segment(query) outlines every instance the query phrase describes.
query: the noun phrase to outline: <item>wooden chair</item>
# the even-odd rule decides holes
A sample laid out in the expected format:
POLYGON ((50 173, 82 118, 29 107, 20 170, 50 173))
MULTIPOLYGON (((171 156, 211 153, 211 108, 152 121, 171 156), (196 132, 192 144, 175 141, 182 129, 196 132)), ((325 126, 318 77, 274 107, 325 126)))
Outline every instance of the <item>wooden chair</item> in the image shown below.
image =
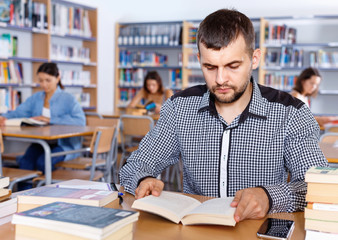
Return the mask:
POLYGON ((335 133, 331 132, 329 133, 323 133, 325 134, 321 135, 320 140, 320 142, 327 143, 334 143, 338 142, 338 133, 335 133))
POLYGON ((123 114, 120 118, 120 131, 121 141, 122 155, 120 160, 118 169, 120 170, 125 160, 129 155, 133 151, 137 150, 139 141, 138 140, 136 144, 131 141, 132 138, 139 138, 137 139, 144 137, 154 126, 154 120, 149 116, 124 115, 123 114))
POLYGON ((338 125, 332 125, 325 128, 325 133, 331 133, 329 132, 334 133, 338 133, 338 125))
MULTIPOLYGON (((119 125, 119 118, 113 119, 106 119, 94 117, 89 117, 91 118, 87 118, 87 126, 104 127, 114 127, 115 129, 113 137, 111 143, 110 151, 104 154, 98 154, 96 161, 96 168, 104 171, 104 177, 105 181, 110 183, 112 179, 112 169, 114 172, 114 182, 116 182, 117 174, 116 169, 117 155, 118 147, 117 140, 119 125), (109 159, 109 161, 106 160, 109 159)), ((92 158, 88 157, 82 157, 78 158, 56 164, 56 167, 69 168, 84 170, 89 169, 92 165, 92 158)), ((91 139, 92 142, 92 136, 91 139)))
MULTIPOLYGON (((99 127, 96 128, 91 142, 89 151, 91 152, 93 158, 79 158, 74 160, 70 160, 72 163, 67 164, 67 162, 64 162, 57 165, 58 166, 65 167, 57 169, 52 172, 52 181, 55 182, 63 181, 73 179, 93 180, 96 181, 104 179, 104 172, 96 170, 96 163, 98 154, 105 153, 109 153, 107 159, 107 168, 111 167, 111 160, 113 153, 111 145, 115 144, 114 138, 116 130, 116 127, 99 127), (88 167, 90 166, 89 170, 78 170, 82 169, 76 166, 80 165, 88 167)), ((33 182, 38 182, 37 186, 42 186, 45 182, 45 176, 34 178, 33 182)), ((62 152, 59 153, 62 155, 62 152)))
POLYGON ((43 174, 39 171, 35 170, 28 170, 13 168, 6 167, 2 167, 2 154, 4 151, 4 147, 2 135, 1 130, 0 132, 0 175, 3 176, 9 177, 10 181, 10 183, 8 187, 9 189, 13 190, 13 187, 19 182, 21 182, 33 179, 43 174))

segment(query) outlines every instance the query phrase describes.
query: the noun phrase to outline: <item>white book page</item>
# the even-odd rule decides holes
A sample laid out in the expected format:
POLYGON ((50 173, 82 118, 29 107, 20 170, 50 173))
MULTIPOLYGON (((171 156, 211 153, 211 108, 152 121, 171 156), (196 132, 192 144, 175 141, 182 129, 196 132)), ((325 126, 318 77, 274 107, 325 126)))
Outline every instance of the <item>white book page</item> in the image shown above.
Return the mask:
POLYGON ((113 191, 108 183, 100 182, 87 181, 83 180, 74 179, 62 182, 61 182, 55 185, 57 187, 62 188, 66 188, 85 189, 91 189, 109 191, 113 191))
POLYGON ((144 210, 158 214, 171 220, 178 223, 185 214, 201 204, 199 201, 191 197, 186 196, 181 194, 170 192, 162 191, 161 196, 157 197, 151 195, 134 201, 132 208, 141 209, 139 210, 144 210))
POLYGON ((236 208, 230 207, 231 202, 233 201, 233 197, 228 197, 226 198, 217 198, 205 201, 199 206, 189 212, 188 214, 206 214, 210 216, 212 215, 215 216, 226 216, 233 217, 236 208))

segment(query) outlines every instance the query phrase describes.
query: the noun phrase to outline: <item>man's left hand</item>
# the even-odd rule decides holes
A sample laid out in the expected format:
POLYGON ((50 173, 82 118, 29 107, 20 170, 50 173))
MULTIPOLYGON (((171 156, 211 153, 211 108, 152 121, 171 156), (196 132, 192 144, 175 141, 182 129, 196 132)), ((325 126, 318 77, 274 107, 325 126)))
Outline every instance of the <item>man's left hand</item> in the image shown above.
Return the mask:
POLYGON ((268 197, 265 192, 262 188, 248 188, 237 191, 236 193, 232 203, 231 202, 231 207, 236 207, 236 210, 234 216, 235 221, 237 222, 241 221, 245 219, 260 219, 264 217, 267 213, 269 209, 269 201, 268 197))

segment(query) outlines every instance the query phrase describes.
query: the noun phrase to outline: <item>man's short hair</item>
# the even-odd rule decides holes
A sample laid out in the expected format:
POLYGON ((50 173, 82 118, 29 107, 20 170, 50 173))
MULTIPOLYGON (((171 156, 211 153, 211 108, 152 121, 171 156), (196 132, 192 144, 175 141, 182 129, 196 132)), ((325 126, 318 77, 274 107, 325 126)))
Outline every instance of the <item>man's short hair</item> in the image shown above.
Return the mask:
POLYGON ((201 23, 198 30, 197 39, 198 50, 200 51, 199 44, 203 44, 206 48, 215 50, 219 50, 223 47, 227 47, 230 43, 236 40, 241 33, 245 41, 249 55, 251 56, 255 48, 255 37, 254 28, 252 23, 250 19, 245 15, 235 10, 225 9, 221 9, 207 16, 201 23))

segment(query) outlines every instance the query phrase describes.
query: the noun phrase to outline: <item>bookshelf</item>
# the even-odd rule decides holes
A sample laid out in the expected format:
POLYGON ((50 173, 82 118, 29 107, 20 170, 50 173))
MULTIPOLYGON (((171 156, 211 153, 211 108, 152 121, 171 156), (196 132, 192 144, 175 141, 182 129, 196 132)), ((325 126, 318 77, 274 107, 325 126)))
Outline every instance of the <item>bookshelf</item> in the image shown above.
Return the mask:
MULTIPOLYGON (((175 92, 198 84, 204 84, 204 78, 197 57, 198 49, 196 43, 196 35, 200 20, 191 20, 193 21, 170 22, 127 23, 116 23, 115 60, 116 63, 115 68, 115 111, 118 112, 124 109, 135 94, 143 85, 143 81, 146 71, 151 70, 157 70, 161 76, 165 87, 171 89, 175 92), (155 64, 151 62, 138 61, 145 58, 143 51, 147 52, 150 56, 149 59, 156 59, 156 54, 167 56, 167 62, 155 64)), ((257 36, 259 36, 259 25, 260 19, 252 19, 255 29, 257 29, 257 36)), ((258 80, 258 71, 253 71, 254 78, 258 80)))
POLYGON ((285 17, 261 18, 261 25, 260 44, 262 52, 262 58, 259 71, 259 83, 286 91, 291 90, 297 77, 303 69, 311 66, 318 68, 322 76, 322 81, 320 87, 318 96, 311 99, 311 109, 314 114, 337 114, 337 109, 335 105, 338 99, 338 82, 336 78, 338 71, 338 35, 335 30, 338 25, 338 15, 336 16, 320 16, 298 17, 285 17))
POLYGON ((9 20, 0 22, 0 62, 12 63, 22 66, 22 71, 16 71, 19 80, 6 79, 0 78, 0 97, 6 105, 0 103, 0 113, 12 110, 19 104, 19 100, 24 101, 33 93, 40 90, 36 82, 36 72, 41 63, 53 61, 58 64, 61 75, 61 79, 66 91, 74 95, 80 102, 84 110, 89 111, 95 111, 97 107, 97 9, 79 4, 61 0, 24 0, 16 2, 19 6, 13 6, 14 11, 9 20), (1 54, 4 45, 1 44, 1 40, 4 34, 9 34, 17 38, 17 50, 16 54, 1 54))
POLYGON ((138 90, 142 88, 143 84, 144 78, 148 71, 157 71, 162 78, 163 84, 166 89, 172 89, 174 92, 182 89, 182 26, 182 22, 146 22, 142 23, 117 23, 115 35, 116 36, 115 57, 116 66, 115 69, 115 104, 115 111, 124 110, 138 90))

